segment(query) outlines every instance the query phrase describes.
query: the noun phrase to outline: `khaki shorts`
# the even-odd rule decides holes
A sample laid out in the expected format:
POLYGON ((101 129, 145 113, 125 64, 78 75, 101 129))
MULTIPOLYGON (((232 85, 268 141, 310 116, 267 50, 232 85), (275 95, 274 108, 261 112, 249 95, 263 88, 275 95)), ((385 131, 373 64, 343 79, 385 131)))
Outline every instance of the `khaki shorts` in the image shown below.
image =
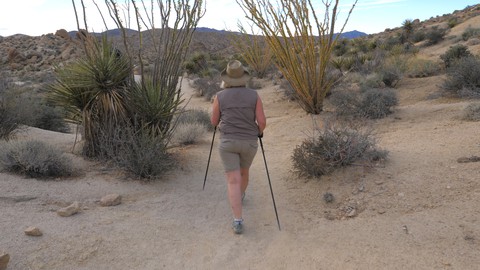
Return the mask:
POLYGON ((225 139, 221 139, 219 146, 219 151, 225 171, 226 172, 237 170, 241 168, 249 168, 251 165, 256 154, 258 146, 257 140, 247 140, 225 139))

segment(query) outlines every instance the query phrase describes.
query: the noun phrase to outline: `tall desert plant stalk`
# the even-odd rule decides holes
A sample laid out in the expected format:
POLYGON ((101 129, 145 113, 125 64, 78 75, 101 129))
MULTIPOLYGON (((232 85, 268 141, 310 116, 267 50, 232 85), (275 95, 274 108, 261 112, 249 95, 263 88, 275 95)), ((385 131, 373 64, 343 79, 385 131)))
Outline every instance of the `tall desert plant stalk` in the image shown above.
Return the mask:
POLYGON ((253 26, 250 33, 241 25, 239 26, 240 35, 232 34, 232 38, 233 44, 241 55, 250 68, 255 71, 257 77, 262 78, 265 76, 269 69, 272 65, 273 56, 272 51, 266 42, 264 37, 260 35, 254 33, 253 26))
MULTIPOLYGON (((339 12, 339 0, 323 0, 324 12, 324 18, 321 22, 315 11, 312 0, 279 0, 275 1, 261 0, 236 0, 243 10, 247 18, 262 31, 268 44, 272 50, 277 66, 296 92, 301 107, 308 113, 319 114, 323 109, 323 102, 326 95, 334 84, 335 79, 328 76, 329 65, 335 43, 340 35, 334 35, 339 12)), ((345 21, 338 34, 342 33, 351 13, 357 2, 356 0, 352 6, 345 21)))

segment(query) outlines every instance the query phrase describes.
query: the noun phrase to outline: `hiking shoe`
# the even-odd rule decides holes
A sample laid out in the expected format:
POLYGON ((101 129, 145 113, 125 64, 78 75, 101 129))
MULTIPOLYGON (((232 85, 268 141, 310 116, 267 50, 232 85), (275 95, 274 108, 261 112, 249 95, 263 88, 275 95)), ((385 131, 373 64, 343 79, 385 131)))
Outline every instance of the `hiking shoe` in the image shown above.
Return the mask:
POLYGON ((232 224, 232 228, 235 234, 242 234, 243 232, 243 220, 238 221, 234 220, 232 224))

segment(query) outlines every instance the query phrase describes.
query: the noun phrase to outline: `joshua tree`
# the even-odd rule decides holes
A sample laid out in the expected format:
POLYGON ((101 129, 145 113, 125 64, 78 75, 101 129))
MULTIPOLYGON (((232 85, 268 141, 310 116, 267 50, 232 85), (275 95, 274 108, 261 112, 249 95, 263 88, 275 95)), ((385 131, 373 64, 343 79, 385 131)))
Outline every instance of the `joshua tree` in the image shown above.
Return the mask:
POLYGON ((261 0, 236 0, 243 10, 247 18, 262 31, 272 51, 276 66, 283 74, 297 94, 300 105, 307 113, 318 114, 323 110, 323 102, 326 95, 330 90, 336 79, 329 77, 328 71, 333 49, 338 38, 342 32, 357 2, 354 2, 340 31, 334 33, 339 13, 339 0, 323 0, 324 14, 323 21, 319 20, 312 0, 279 0, 275 1, 261 0))

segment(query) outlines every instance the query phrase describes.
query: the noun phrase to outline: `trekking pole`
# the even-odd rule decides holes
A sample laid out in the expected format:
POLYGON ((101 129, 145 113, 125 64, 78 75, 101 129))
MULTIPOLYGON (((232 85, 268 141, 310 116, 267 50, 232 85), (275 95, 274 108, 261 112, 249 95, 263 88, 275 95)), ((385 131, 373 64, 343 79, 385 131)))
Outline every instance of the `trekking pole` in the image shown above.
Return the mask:
POLYGON ((262 135, 260 135, 259 138, 262 152, 264 160, 265 166, 266 171, 270 189, 271 193, 271 195, 275 212, 278 226, 279 230, 281 230, 281 228, 277 210, 274 197, 272 186, 270 178, 266 160, 263 144, 262 139, 262 135))
POLYGON ((216 131, 216 128, 218 127, 215 126, 213 134, 213 136, 211 144, 210 151, 209 155, 206 169, 205 176, 203 184, 203 190, 204 190, 206 182, 208 171, 210 161, 213 147, 216 131))

